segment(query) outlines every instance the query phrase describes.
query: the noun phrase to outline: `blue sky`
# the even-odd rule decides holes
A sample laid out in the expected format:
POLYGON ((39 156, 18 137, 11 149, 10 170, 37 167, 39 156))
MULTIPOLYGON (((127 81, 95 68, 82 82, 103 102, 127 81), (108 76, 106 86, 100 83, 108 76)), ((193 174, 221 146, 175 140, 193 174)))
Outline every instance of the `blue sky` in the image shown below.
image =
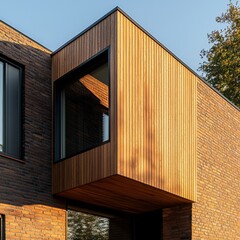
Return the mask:
POLYGON ((64 0, 43 0, 39 1, 29 0, 10 0, 4 1, 2 0, 0 8, 0 19, 11 25, 45 46, 51 50, 55 50, 115 7, 118 6, 169 49, 191 68, 196 71, 201 61, 200 54, 202 48, 208 49, 207 33, 209 33, 213 30, 222 27, 215 22, 215 17, 226 11, 228 0, 150 0, 146 1, 140 0, 64 0))

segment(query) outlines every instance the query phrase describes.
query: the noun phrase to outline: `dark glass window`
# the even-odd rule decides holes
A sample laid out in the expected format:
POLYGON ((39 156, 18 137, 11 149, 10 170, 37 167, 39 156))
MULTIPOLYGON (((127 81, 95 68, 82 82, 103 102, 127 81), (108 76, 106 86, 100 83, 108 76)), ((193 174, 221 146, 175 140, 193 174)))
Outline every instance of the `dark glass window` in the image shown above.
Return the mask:
POLYGON ((68 209, 67 220, 68 224, 67 231, 67 239, 72 240, 123 240, 127 240, 136 239, 133 237, 134 229, 134 221, 133 216, 125 213, 116 212, 112 212, 112 210, 106 209, 100 212, 96 212, 93 210, 86 209, 86 212, 82 209, 78 209, 77 207, 72 207, 74 208, 68 209))
POLYGON ((20 158, 21 152, 20 153, 21 145, 21 131, 20 133, 21 127, 21 68, 10 63, 0 59, 0 152, 15 157, 20 158))
POLYGON ((76 240, 80 239, 89 240, 108 240, 109 238, 109 220, 108 218, 94 215, 76 211, 72 210, 68 210, 68 235, 67 239, 70 240, 76 240))
POLYGON ((107 54, 103 54, 101 58, 98 58, 99 61, 94 60, 64 78, 57 88, 56 117, 56 142, 57 144, 55 154, 56 152, 56 160, 62 159, 71 156, 75 155, 81 152, 98 146, 105 142, 109 141, 109 71, 107 54))
POLYGON ((1 214, 0 215, 0 240, 5 240, 5 216, 1 214))

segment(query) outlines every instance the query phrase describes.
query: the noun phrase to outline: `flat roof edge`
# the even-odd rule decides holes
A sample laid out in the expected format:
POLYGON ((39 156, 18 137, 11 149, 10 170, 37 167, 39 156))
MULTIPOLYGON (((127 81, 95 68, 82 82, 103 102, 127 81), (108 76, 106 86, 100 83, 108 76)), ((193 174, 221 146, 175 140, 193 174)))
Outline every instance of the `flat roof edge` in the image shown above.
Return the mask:
POLYGON ((214 91, 224 99, 231 105, 239 111, 240 111, 240 109, 233 103, 222 94, 216 89, 209 84, 206 80, 197 73, 179 58, 171 51, 158 40, 146 30, 141 26, 125 12, 119 7, 117 6, 103 16, 81 32, 68 41, 56 50, 55 51, 51 53, 51 56, 55 55, 58 52, 71 43, 85 33, 95 26, 108 17, 115 12, 118 11, 121 13, 148 36, 165 50, 192 73, 198 78, 202 81, 214 91))
POLYGON ((27 38, 40 46, 52 53, 52 50, 49 49, 35 40, 25 34, 17 29, 10 25, 4 21, 0 19, 0 23, 2 23, 15 31, 27 38))
POLYGON ((185 67, 192 73, 202 81, 214 91, 224 99, 235 108, 239 111, 240 111, 240 109, 233 103, 222 94, 216 89, 209 84, 206 80, 197 73, 179 58, 170 50, 165 46, 158 40, 141 26, 134 20, 121 9, 119 8, 116 9, 119 11, 126 17, 134 24, 146 34, 154 41, 158 44, 171 55, 180 63, 185 67))

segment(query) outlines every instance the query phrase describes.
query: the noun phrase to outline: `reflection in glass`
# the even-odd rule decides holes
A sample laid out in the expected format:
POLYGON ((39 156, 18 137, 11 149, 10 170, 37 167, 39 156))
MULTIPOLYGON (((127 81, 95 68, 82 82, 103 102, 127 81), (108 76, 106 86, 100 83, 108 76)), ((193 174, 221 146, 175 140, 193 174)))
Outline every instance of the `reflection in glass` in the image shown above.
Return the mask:
POLYGON ((103 121, 102 119, 103 123, 103 130, 102 141, 104 142, 108 140, 109 140, 109 115, 105 113, 103 113, 103 121))
POLYGON ((61 158, 67 157, 92 148, 97 146, 109 140, 109 88, 108 65, 107 61, 85 75, 80 77, 74 82, 65 86, 61 91, 61 158))
POLYGON ((6 136, 4 141, 5 147, 4 145, 5 151, 6 153, 13 156, 18 157, 20 156, 20 138, 21 140, 20 131, 21 122, 20 109, 21 109, 20 104, 20 90, 21 86, 20 81, 20 69, 13 66, 9 64, 6 64, 6 74, 7 76, 5 84, 6 86, 5 103, 6 109, 5 122, 6 120, 5 133, 6 136))
POLYGON ((21 154, 21 136, 20 132, 21 128, 21 69, 9 63, 4 61, 0 61, 0 151, 8 155, 19 158, 21 154))
POLYGON ((68 210, 68 239, 71 240, 82 240, 80 239, 89 240, 108 240, 109 238, 109 219, 104 217, 97 216, 71 210, 68 210))

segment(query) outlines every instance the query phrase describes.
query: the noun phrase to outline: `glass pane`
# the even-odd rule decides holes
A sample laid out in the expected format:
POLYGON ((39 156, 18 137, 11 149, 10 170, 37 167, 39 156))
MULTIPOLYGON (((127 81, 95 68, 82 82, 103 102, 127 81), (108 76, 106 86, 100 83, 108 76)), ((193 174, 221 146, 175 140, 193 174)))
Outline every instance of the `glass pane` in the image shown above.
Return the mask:
POLYGON ((0 150, 2 153, 3 149, 3 73, 4 75, 3 70, 3 62, 0 62, 0 150))
POLYGON ((104 142, 108 140, 109 140, 109 115, 105 113, 103 113, 103 136, 102 141, 104 142))
POLYGON ((5 65, 7 65, 6 72, 6 119, 5 117, 6 125, 6 144, 5 148, 6 148, 5 152, 10 155, 17 157, 19 157, 20 153, 20 70, 17 68, 8 64, 5 65))
POLYGON ((106 62, 84 76, 78 78, 78 80, 64 88, 61 93, 61 157, 63 158, 97 146, 104 142, 109 140, 109 86, 108 67, 108 63, 106 62))
POLYGON ((5 239, 5 215, 2 215, 1 213, 0 218, 0 238, 1 240, 5 239))
POLYGON ((68 210, 68 240, 108 240, 109 238, 109 219, 107 218, 102 217, 88 214, 71 210, 68 210))

